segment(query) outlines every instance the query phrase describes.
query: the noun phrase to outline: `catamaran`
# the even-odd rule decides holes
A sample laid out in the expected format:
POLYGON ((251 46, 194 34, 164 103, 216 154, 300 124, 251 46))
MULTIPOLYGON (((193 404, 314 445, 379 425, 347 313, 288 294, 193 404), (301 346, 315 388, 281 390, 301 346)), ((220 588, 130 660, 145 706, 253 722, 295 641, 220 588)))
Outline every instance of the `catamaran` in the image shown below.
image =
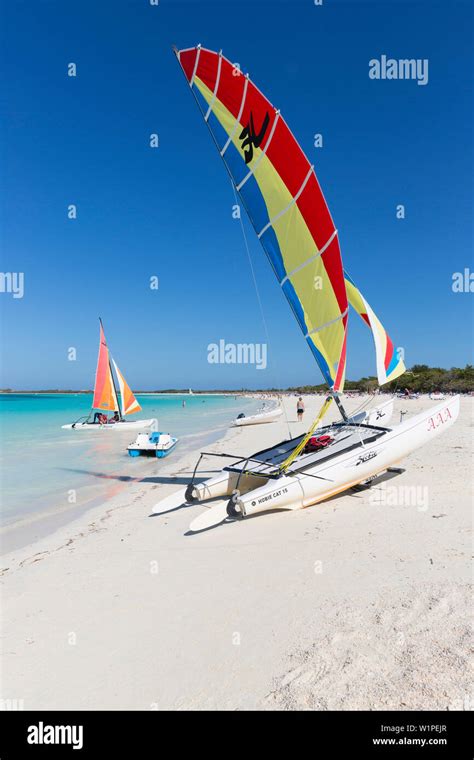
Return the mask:
POLYGON ((279 283, 328 386, 328 395, 308 432, 248 456, 218 454, 233 460, 216 477, 200 482, 196 471, 206 451, 202 453, 189 485, 156 505, 155 514, 220 497, 221 501, 213 503, 191 523, 190 530, 201 531, 229 519, 241 518, 271 510, 292 510, 307 507, 359 484, 368 484, 377 475, 391 469, 392 465, 453 425, 459 414, 459 395, 392 427, 387 426, 394 406, 367 411, 349 418, 341 399, 344 386, 349 306, 355 310, 371 330, 374 342, 379 386, 389 382, 405 373, 404 362, 377 316, 343 267, 337 232, 314 170, 280 113, 244 73, 221 54, 199 46, 174 52, 235 188, 256 232, 279 283), (320 423, 331 404, 336 404, 341 420, 322 427, 320 423))
POLYGON ((263 406, 259 411, 252 415, 247 416, 243 413, 239 414, 232 422, 232 425, 237 427, 276 422, 283 413, 283 412, 279 405, 271 409, 267 409, 263 406))
POLYGON ((63 429, 74 430, 118 430, 145 429, 150 427, 156 422, 155 418, 129 421, 125 418, 129 415, 141 411, 141 407, 111 355, 108 348, 101 318, 100 321, 100 340, 92 406, 88 415, 80 418, 75 422, 61 426, 63 429), (119 403, 117 389, 112 368, 113 364, 120 391, 120 405, 119 403), (112 412, 113 416, 109 419, 104 412, 112 412))

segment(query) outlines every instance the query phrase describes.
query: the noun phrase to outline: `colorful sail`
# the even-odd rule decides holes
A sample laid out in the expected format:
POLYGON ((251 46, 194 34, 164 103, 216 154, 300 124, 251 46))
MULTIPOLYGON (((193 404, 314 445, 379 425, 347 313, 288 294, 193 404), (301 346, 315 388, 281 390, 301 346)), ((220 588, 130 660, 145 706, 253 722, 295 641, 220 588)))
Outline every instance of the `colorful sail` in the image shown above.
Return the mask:
POLYGON ((100 340, 93 399, 92 408, 110 411, 117 411, 119 410, 117 397, 115 391, 110 365, 109 353, 102 324, 100 322, 100 340))
POLYGON ((398 352, 396 351, 390 338, 383 326, 360 291, 356 286, 350 276, 344 271, 346 287, 349 303, 358 313, 362 319, 371 329, 375 345, 376 353, 377 373, 379 385, 382 385, 395 379, 404 373, 406 370, 404 363, 398 352))
POLYGON ((132 391, 128 385, 123 375, 120 371, 114 359, 112 359, 119 385, 121 399, 122 415, 125 416, 140 411, 141 407, 138 402, 132 391))
POLYGON ((230 175, 283 291, 329 386, 337 391, 343 388, 346 360, 346 336, 348 305, 337 232, 314 171, 280 113, 240 70, 221 54, 198 47, 175 52, 230 175))

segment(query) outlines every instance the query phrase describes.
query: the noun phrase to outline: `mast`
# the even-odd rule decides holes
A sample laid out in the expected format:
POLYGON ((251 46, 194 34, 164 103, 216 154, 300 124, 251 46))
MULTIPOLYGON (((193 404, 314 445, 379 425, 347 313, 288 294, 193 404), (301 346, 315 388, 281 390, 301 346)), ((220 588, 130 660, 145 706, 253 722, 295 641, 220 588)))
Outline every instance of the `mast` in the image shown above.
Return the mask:
POLYGON ((336 404, 344 422, 348 422, 348 417, 346 412, 337 392, 331 391, 330 390, 330 395, 334 400, 336 404))
POLYGON ((112 367, 109 358, 109 367, 111 375, 113 385, 115 394, 117 400, 118 410, 120 420, 124 419, 122 414, 121 407, 121 400, 119 403, 119 399, 115 381, 112 370, 112 367))

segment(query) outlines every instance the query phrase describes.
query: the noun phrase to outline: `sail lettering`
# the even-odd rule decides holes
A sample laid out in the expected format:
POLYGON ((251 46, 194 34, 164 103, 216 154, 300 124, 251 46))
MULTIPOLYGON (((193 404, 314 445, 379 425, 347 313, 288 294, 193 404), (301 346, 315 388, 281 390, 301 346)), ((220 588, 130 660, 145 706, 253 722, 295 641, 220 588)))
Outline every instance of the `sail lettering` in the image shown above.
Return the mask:
POLYGON ((241 147, 244 153, 245 163, 248 164, 253 160, 253 148, 259 148, 263 140, 267 130, 270 119, 268 112, 267 112, 263 121, 260 131, 256 134, 252 113, 250 113, 250 117, 248 125, 243 129, 238 138, 242 141, 241 147))

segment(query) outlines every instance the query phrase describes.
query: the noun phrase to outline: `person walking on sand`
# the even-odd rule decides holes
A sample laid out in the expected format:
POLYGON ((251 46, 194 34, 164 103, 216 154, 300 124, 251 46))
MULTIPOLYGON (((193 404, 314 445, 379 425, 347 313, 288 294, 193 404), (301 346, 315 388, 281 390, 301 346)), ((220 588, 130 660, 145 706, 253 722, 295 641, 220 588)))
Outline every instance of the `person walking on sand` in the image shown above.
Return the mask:
POLYGON ((303 416, 305 409, 304 401, 303 401, 302 397, 299 397, 297 403, 297 420, 300 422, 304 421, 303 420, 303 416))

